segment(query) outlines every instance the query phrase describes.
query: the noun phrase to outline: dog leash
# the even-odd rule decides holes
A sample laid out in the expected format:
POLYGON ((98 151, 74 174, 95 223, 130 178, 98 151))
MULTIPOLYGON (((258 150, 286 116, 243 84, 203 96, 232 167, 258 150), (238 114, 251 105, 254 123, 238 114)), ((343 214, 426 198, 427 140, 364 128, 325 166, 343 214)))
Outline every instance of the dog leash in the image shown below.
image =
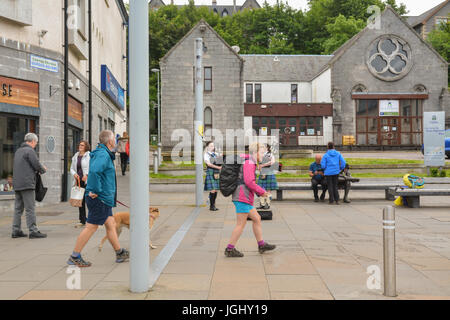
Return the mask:
POLYGON ((116 202, 123 206, 127 208, 131 208, 130 207, 117 200, 116 201, 116 202))

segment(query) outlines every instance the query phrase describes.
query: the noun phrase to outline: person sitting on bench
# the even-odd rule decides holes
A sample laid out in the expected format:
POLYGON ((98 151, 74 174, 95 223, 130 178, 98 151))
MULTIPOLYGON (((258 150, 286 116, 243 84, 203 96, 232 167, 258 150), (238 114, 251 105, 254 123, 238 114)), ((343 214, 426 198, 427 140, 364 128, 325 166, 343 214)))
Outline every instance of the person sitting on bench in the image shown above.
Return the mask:
POLYGON ((324 201, 327 189, 326 179, 324 177, 324 172, 321 166, 322 155, 318 154, 315 157, 315 162, 311 163, 310 167, 309 168, 309 174, 311 178, 311 184, 313 191, 315 200, 313 201, 317 202, 319 201, 318 190, 318 185, 322 185, 322 193, 320 197, 320 201, 324 201))
POLYGON ((338 180, 338 189, 344 189, 345 192, 343 201, 346 203, 352 202, 348 199, 348 195, 351 188, 351 179, 352 177, 349 171, 349 165, 347 164, 346 163, 345 167, 339 175, 338 180))

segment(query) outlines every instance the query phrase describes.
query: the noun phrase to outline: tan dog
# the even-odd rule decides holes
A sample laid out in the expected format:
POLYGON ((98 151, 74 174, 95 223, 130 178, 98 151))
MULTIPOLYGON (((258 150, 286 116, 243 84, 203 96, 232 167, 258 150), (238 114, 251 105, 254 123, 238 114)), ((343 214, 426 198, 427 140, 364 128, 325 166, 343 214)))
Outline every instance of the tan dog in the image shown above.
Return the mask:
MULTIPOLYGON (((130 225, 130 213, 128 212, 116 212, 113 216, 115 220, 116 226, 117 236, 119 237, 121 233, 122 229, 122 227, 125 227, 129 229, 130 225)), ((151 230, 153 226, 154 222, 160 215, 159 209, 157 208, 150 207, 149 210, 149 229, 151 230)), ((100 252, 101 251, 103 247, 103 245, 107 238, 107 236, 105 236, 101 241, 101 242, 98 248, 100 252)), ((157 248, 150 243, 150 247, 151 249, 155 249, 157 248)))

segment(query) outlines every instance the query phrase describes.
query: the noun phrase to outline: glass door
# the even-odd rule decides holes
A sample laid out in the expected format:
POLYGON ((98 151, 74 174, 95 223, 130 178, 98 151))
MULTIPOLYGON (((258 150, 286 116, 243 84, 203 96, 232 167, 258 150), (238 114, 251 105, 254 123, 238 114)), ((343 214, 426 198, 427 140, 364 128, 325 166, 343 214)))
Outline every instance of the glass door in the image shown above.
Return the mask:
POLYGON ((380 120, 380 144, 383 145, 396 145, 400 144, 399 137, 399 121, 398 117, 381 117, 380 120))

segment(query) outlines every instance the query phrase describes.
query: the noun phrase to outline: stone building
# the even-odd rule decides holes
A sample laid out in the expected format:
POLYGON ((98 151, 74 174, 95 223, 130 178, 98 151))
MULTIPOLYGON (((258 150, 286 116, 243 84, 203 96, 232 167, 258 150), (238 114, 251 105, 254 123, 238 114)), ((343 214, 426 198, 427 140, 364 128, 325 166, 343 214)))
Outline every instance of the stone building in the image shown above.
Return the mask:
POLYGON ((334 117, 333 122, 333 138, 336 143, 340 143, 343 136, 355 136, 357 145, 422 145, 422 119, 424 111, 447 111, 447 122, 450 116, 448 101, 448 63, 402 19, 390 6, 381 14, 380 26, 368 26, 333 53, 334 57, 325 65, 321 74, 330 72, 331 90, 330 95, 333 100, 334 117))
POLYGON ((198 25, 169 52, 161 62, 162 72, 162 125, 166 131, 163 135, 163 146, 168 147, 175 145, 169 138, 175 128, 193 128, 194 93, 193 89, 194 39, 202 34, 201 29, 206 30, 203 37, 208 49, 204 62, 205 68, 214 65, 212 81, 213 94, 205 93, 205 107, 214 106, 211 118, 207 107, 205 112, 212 121, 204 125, 219 129, 232 128, 256 129, 257 134, 264 135, 271 129, 280 129, 280 144, 287 146, 325 146, 331 139, 338 145, 342 145, 344 136, 350 136, 360 147, 416 147, 421 145, 423 140, 423 111, 446 111, 446 126, 450 128, 450 102, 448 90, 448 64, 416 31, 391 8, 387 7, 380 16, 380 25, 369 25, 329 56, 285 55, 238 55, 204 22, 198 25), (209 50, 212 43, 216 43, 218 50, 209 50), (238 90, 240 99, 236 99, 238 90))
MULTIPOLYGON (((211 0, 211 5, 205 5, 217 14, 223 17, 224 16, 232 15, 236 12, 246 9, 257 9, 261 8, 257 0, 245 0, 241 5, 237 5, 236 0, 233 0, 233 5, 225 5, 219 4, 217 0, 211 0)), ((163 0, 152 0, 148 3, 151 10, 157 10, 161 7, 166 5, 163 0)), ((171 0, 170 4, 174 4, 173 0, 171 0)), ((181 7, 185 5, 177 5, 181 7)), ((199 6, 205 6, 203 5, 196 5, 199 6)))
POLYGON ((407 17, 407 22, 413 27, 415 31, 421 35, 423 39, 426 39, 429 32, 436 28, 440 23, 444 23, 448 22, 450 11, 450 0, 446 0, 422 14, 418 16, 411 16, 407 17))
MULTIPOLYGON (((49 189, 44 202, 59 202, 62 194, 62 184, 64 149, 64 25, 63 2, 58 0, 44 1, 21 0, 1 2, 0 11, 0 88, 6 90, 0 90, 0 180, 6 179, 12 172, 12 165, 14 154, 27 132, 35 132, 39 138, 37 150, 40 160, 47 166, 48 171, 43 177, 44 183, 49 189)), ((88 0, 75 1, 69 0, 69 14, 71 19, 69 30, 69 103, 68 122, 69 164, 80 140, 88 138, 89 121, 88 110, 88 30, 92 27, 92 75, 93 83, 92 106, 92 148, 96 147, 99 132, 107 128, 121 134, 126 128, 125 88, 126 84, 126 28, 128 16, 122 0, 92 1, 92 26, 88 25, 88 0)), ((0 206, 9 205, 14 197, 12 193, 6 193, 0 189, 0 206)), ((72 182, 69 175, 69 188, 72 182)))
POLYGON ((204 84, 205 132, 208 136, 208 129, 218 129, 225 133, 225 129, 244 129, 244 111, 242 106, 243 84, 243 60, 206 22, 201 21, 160 60, 161 74, 161 111, 162 143, 164 148, 171 148, 179 142, 178 138, 171 139, 175 129, 187 129, 193 138, 193 127, 195 100, 194 68, 195 64, 195 38, 202 38, 204 45, 203 65, 204 69, 204 84))

